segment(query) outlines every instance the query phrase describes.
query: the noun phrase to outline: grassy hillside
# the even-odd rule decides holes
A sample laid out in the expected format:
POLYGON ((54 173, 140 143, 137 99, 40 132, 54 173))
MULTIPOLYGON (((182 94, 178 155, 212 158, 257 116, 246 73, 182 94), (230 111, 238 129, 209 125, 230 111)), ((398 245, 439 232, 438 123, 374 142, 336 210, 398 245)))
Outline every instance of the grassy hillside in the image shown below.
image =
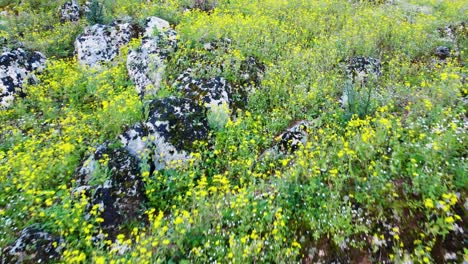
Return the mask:
MULTIPOLYGON (((205 1, 189 0, 101 0, 77 21, 61 22, 59 10, 64 1, 1 0, 0 42, 3 47, 42 52, 48 58, 45 70, 37 74, 37 84, 25 85, 25 98, 16 98, 11 107, 0 110, 0 249, 7 264, 11 260, 4 257, 24 228, 31 227, 43 230, 57 238, 53 244, 60 254, 50 261, 68 263, 204 263, 208 262, 235 263, 309 263, 324 262, 399 263, 410 260, 416 263, 468 262, 467 237, 467 112, 468 4, 462 0, 398 0, 388 3, 384 1, 234 0, 205 1), (241 93, 233 104, 217 114, 208 113, 211 134, 204 140, 191 142, 190 160, 158 170, 143 162, 140 166, 146 198, 136 209, 140 216, 108 231, 102 229, 103 217, 96 206, 90 206, 90 194, 76 191, 78 184, 77 171, 104 141, 116 149, 120 146, 119 135, 136 123, 147 119, 151 99, 181 95, 173 84, 188 67, 197 78, 222 77, 235 88, 250 87, 246 100, 241 93), (168 21, 177 33, 177 50, 168 56, 161 86, 157 92, 140 97, 128 75, 126 65, 127 54, 140 44, 140 39, 133 39, 112 62, 94 68, 80 65, 75 58, 73 42, 85 27, 96 23, 109 24, 116 20, 128 19, 142 27, 148 16, 156 16, 168 21), (355 57, 374 58, 381 62, 381 74, 360 83, 349 79, 350 63, 355 57), (306 140, 296 148, 270 155, 285 131, 301 120, 307 123, 306 140), (244 60, 255 60, 258 77, 251 83, 243 82, 244 60), (442 45, 452 52, 443 59, 437 52, 442 45), (205 43, 212 43, 216 48, 207 51, 205 43), (343 91, 347 94, 347 102, 343 103, 343 91)), ((104 156, 92 181, 100 185, 112 176, 104 156)))

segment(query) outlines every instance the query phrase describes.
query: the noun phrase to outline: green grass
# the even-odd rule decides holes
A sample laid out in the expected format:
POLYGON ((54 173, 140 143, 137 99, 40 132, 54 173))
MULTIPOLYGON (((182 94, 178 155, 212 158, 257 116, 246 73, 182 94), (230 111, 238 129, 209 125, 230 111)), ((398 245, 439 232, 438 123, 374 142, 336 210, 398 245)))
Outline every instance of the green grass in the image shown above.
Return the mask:
POLYGON ((466 117, 468 89, 466 84, 467 38, 466 30, 457 34, 460 55, 439 64, 433 52, 441 44, 454 49, 456 45, 441 37, 437 29, 466 22, 467 1, 403 0, 384 5, 373 1, 236 0, 223 0, 211 11, 192 10, 184 13, 188 1, 164 0, 154 1, 102 1, 104 23, 129 15, 141 24, 146 16, 158 16, 171 22, 180 36, 177 52, 170 56, 160 97, 173 95, 172 81, 189 66, 201 77, 223 76, 233 84, 240 82, 241 61, 252 55, 266 67, 262 82, 249 97, 246 106, 232 110, 231 117, 209 115, 210 124, 214 129, 208 142, 197 142, 186 165, 149 174, 144 166, 143 173, 148 200, 145 206, 148 223, 129 223, 115 242, 109 241, 97 246, 90 241, 93 233, 99 232, 99 216, 85 220, 87 198, 72 195, 75 169, 101 142, 114 140, 125 128, 143 119, 143 107, 125 69, 125 49, 112 65, 95 70, 80 67, 73 58, 73 41, 90 21, 60 24, 57 9, 63 1, 12 1, 0 2, 0 8, 9 12, 6 25, 0 27, 0 37, 6 37, 8 46, 42 51, 49 58, 47 70, 39 76, 40 84, 26 87, 27 98, 15 100, 13 108, 0 111, 0 250, 14 241, 22 229, 34 223, 65 239, 65 250, 60 262, 132 263, 185 262, 288 263, 293 262, 340 261, 400 262, 410 259, 417 263, 441 262, 450 242, 459 262, 468 261, 465 241, 454 229, 466 226, 467 148, 466 117), (342 108, 339 101, 346 81, 344 60, 354 56, 370 56, 383 61, 383 75, 362 90, 351 108, 342 108), (307 143, 293 154, 259 159, 263 152, 274 144, 276 136, 299 119, 313 121, 307 143), (216 50, 215 55, 205 54, 202 43, 224 38, 233 40, 228 48, 216 50), (131 249, 121 256, 111 249, 126 243, 131 249), (372 96, 368 98, 366 89, 372 89, 372 96))

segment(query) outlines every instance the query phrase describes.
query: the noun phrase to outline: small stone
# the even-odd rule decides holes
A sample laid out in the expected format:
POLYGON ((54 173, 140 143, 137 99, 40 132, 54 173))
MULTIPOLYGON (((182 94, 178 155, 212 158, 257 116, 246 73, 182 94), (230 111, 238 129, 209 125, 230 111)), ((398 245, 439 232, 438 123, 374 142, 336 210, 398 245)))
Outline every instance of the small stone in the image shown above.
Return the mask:
POLYGON ((72 22, 76 22, 79 21, 80 17, 80 7, 76 0, 71 0, 73 1, 68 1, 63 4, 60 10, 60 21, 63 23, 68 21, 72 22))

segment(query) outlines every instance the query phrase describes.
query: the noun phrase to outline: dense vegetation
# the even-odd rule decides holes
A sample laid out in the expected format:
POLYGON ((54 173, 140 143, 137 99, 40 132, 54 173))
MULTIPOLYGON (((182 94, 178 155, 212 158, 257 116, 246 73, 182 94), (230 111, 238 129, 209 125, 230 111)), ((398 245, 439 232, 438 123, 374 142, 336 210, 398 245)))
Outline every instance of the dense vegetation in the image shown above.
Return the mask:
MULTIPOLYGON (((10 108, 0 109, 0 251, 13 243, 23 228, 34 226, 61 237, 62 256, 56 261, 66 263, 233 262, 240 263, 263 262, 402 262, 410 259, 416 263, 468 261, 466 226, 467 190, 467 71, 464 66, 468 58, 467 3, 463 0, 401 0, 386 4, 382 1, 234 0, 205 1, 175 0, 144 1, 140 0, 95 1, 90 14, 76 22, 60 22, 58 9, 65 1, 1 0, 0 42, 5 47, 40 51, 48 57, 47 67, 38 77, 38 84, 25 86, 26 97, 16 99, 10 108), (95 210, 86 218, 89 197, 76 192, 76 169, 103 142, 117 143, 117 136, 130 126, 144 119, 147 100, 177 95, 171 83, 189 66, 199 78, 223 77, 234 85, 240 83, 241 62, 247 58, 254 58, 264 66, 263 77, 245 102, 232 107, 228 117, 209 116, 212 131, 207 141, 194 142, 190 162, 156 171, 142 165, 142 175, 148 200, 140 206, 145 219, 121 226, 115 239, 94 240, 103 218, 95 210), (103 67, 92 68, 79 65, 73 55, 73 42, 85 27, 98 22, 106 24, 128 16, 141 25, 147 16, 156 16, 169 21, 178 34, 178 48, 170 55, 160 91, 141 100, 127 74, 125 56, 136 40, 122 48, 118 57, 103 67), (300 120, 310 121, 307 142, 294 152, 269 157, 264 155, 284 130, 300 120), (378 58, 382 63, 382 75, 361 85, 348 82, 345 63, 355 56, 378 58), (225 47, 207 53, 203 43, 217 42, 222 44, 226 38, 230 41, 225 47), (435 52, 442 45, 453 51, 448 58, 439 59, 435 52), (345 86, 354 92, 344 107, 340 100, 345 86), (453 27, 454 38, 445 37, 445 27, 453 27)), ((109 176, 104 170, 96 181, 103 181, 109 176)))

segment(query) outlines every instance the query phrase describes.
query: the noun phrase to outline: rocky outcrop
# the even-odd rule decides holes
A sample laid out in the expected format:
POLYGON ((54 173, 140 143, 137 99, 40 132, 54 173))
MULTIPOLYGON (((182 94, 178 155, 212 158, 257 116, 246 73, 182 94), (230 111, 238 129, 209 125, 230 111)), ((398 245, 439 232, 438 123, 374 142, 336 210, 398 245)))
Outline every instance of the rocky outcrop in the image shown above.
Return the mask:
POLYGON ((123 224, 133 220, 141 220, 142 216, 141 211, 142 206, 146 200, 144 185, 140 172, 139 161, 124 148, 119 148, 113 149, 105 144, 97 148, 94 154, 86 160, 78 171, 77 178, 78 187, 74 192, 79 192, 84 191, 92 196, 88 207, 88 211, 94 206, 98 206, 99 216, 104 220, 101 224, 101 228, 113 239, 118 232, 118 227, 123 224), (105 182, 98 182, 100 180, 105 182))
POLYGON ((205 106, 209 109, 216 109, 216 107, 224 104, 229 105, 231 104, 230 97, 232 92, 231 88, 229 84, 224 78, 219 76, 214 78, 208 79, 204 79, 196 78, 192 77, 191 73, 191 69, 189 69, 178 77, 174 85, 184 96, 193 100, 197 103, 205 106))
POLYGON ((75 22, 79 21, 80 17, 80 7, 76 0, 71 0, 73 1, 68 1, 63 4, 60 9, 60 20, 62 23, 69 22, 75 22))
POLYGON ((14 243, 3 250, 1 258, 1 263, 50 263, 59 260, 63 249, 62 245, 64 241, 60 238, 38 228, 30 227, 23 229, 19 237, 14 243))
POLYGON ((75 51, 78 61, 82 64, 91 66, 95 66, 103 62, 111 62, 119 53, 120 48, 129 43, 132 38, 138 37, 138 27, 130 23, 121 23, 115 22, 110 25, 104 25, 98 24, 85 28, 84 33, 79 36, 75 41, 75 51))
POLYGON ((171 29, 169 23, 166 21, 156 17, 149 17, 146 21, 140 48, 130 50, 127 59, 127 66, 129 77, 133 81, 140 96, 144 96, 144 94, 150 91, 154 93, 159 89, 166 63, 166 59, 169 55, 171 53, 175 51, 177 44, 176 37, 177 35, 175 31, 171 29))
POLYGON ((42 70, 45 66, 46 59, 44 55, 38 52, 27 52, 21 49, 14 49, 16 50, 5 51, 0 57, 0 108, 4 108, 9 107, 15 96, 16 95, 24 96, 23 87, 25 83, 34 83, 36 80, 35 71, 42 70))
POLYGON ((205 108, 186 98, 168 97, 167 98, 154 100, 150 103, 149 116, 148 120, 142 124, 138 124, 128 130, 119 137, 121 141, 129 152, 139 158, 149 159, 153 170, 158 170, 170 166, 183 163, 189 158, 189 153, 192 148, 195 141, 201 141, 207 139, 209 131, 205 108))

